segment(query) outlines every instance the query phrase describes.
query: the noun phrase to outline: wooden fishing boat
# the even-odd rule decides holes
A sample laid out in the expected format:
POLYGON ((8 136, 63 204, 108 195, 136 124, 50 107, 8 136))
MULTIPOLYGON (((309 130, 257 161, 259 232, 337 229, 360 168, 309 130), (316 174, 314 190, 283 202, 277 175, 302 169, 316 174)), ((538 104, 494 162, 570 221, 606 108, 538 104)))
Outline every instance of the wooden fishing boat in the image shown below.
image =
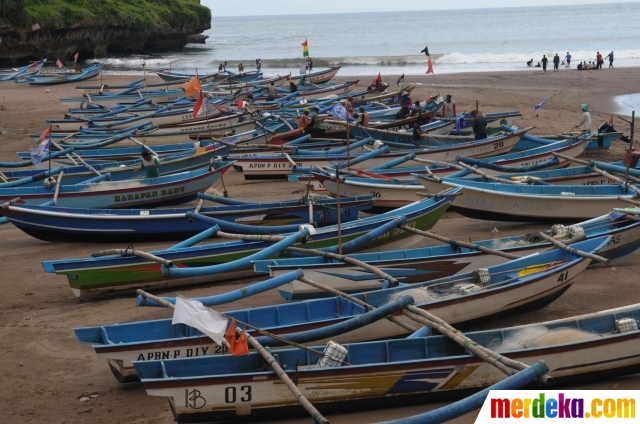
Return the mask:
MULTIPOLYGON (((191 278, 165 276, 159 263, 153 262, 135 257, 110 257, 62 260, 43 262, 44 271, 67 276, 70 285, 76 296, 101 294, 121 290, 128 290, 145 287, 166 288, 206 282, 226 280, 254 275, 250 262, 237 271, 191 278)), ((337 245, 340 239, 345 243, 393 221, 400 216, 405 216, 407 224, 415 228, 431 228, 443 215, 451 202, 446 198, 440 198, 420 201, 391 213, 373 216, 356 220, 341 226, 341 239, 336 225, 318 229, 312 240, 308 240, 304 246, 310 248, 323 248, 337 245)), ((194 269, 214 264, 226 263, 249 256, 274 243, 266 241, 247 241, 241 240, 210 245, 157 251, 152 254, 171 260, 177 267, 194 269)), ((369 242, 363 249, 373 251, 388 248, 399 248, 408 247, 418 241, 420 237, 402 230, 388 232, 369 242)))
MULTIPOLYGON (((445 336, 434 336, 344 345, 348 353, 343 364, 331 367, 318 366, 321 355, 297 348, 278 350, 278 362, 308 400, 323 414, 347 410, 370 409, 461 398, 502 380, 505 375, 445 336)), ((635 328, 640 317, 640 304, 625 307, 553 321, 464 334, 473 341, 482 346, 497 346, 508 358, 529 364, 544 360, 557 387, 640 372, 640 332, 635 328), (621 330, 623 323, 634 323, 629 330, 621 330)), ((172 360, 139 361, 134 364, 149 395, 166 397, 177 422, 188 422, 272 418, 306 413, 274 372, 264 366, 264 362, 257 352, 244 357, 223 356, 172 360)), ((539 382, 529 384, 527 388, 539 390, 539 382)), ((322 351, 324 346, 315 346, 315 351, 322 351)))
POLYGON ((9 81, 14 80, 28 76, 33 75, 41 71, 42 67, 46 63, 47 59, 41 59, 40 61, 34 62, 29 65, 22 67, 3 70, 0 70, 0 82, 5 81, 9 81))
MULTIPOLYGON (((429 311, 450 324, 479 323, 491 317, 522 312, 547 305, 566 291, 589 263, 590 259, 578 258, 558 249, 489 267, 490 280, 479 291, 451 289, 455 284, 463 283, 470 288, 475 277, 470 272, 452 278, 448 277, 420 284, 402 286, 353 295, 375 307, 381 307, 394 298, 407 295, 414 296, 415 306, 429 311), (449 297, 425 296, 426 291, 443 290, 449 297)), ((220 346, 196 329, 181 324, 173 326, 170 318, 140 322, 73 329, 81 343, 91 344, 99 358, 107 359, 115 376, 121 381, 135 381, 136 375, 132 362, 159 359, 183 358, 189 356, 210 356, 225 353, 220 346)), ((224 312, 229 316, 279 335, 307 332, 342 322, 367 312, 363 307, 341 297, 319 299, 224 312)), ((331 340, 339 343, 375 340, 404 335, 408 330, 382 319, 374 325, 366 326, 341 334, 332 335, 331 340)), ((590 252, 599 251, 608 241, 607 237, 575 243, 576 248, 590 252)), ((398 316, 404 322, 410 322, 406 317, 398 316)), ((209 304, 206 298, 201 298, 202 303, 209 304)))
MULTIPOLYGON (((351 92, 359 82, 359 79, 354 81, 348 81, 344 83, 320 88, 314 88, 298 87, 298 91, 295 92, 295 96, 297 100, 305 100, 330 98, 330 96, 341 95, 351 92)), ((255 98, 256 101, 263 101, 267 100, 267 96, 260 96, 255 98)), ((282 93, 286 95, 291 93, 282 93)), ((275 101, 279 100, 277 97, 275 101)))
MULTIPOLYGON (((375 253, 356 253, 348 256, 380 269, 403 283, 411 284, 472 271, 505 262, 511 259, 456 245, 446 244, 436 246, 375 253)), ((303 271, 307 279, 349 293, 376 290, 381 287, 381 280, 379 276, 361 268, 339 261, 317 257, 311 258, 281 258, 254 262, 254 270, 259 273, 269 273, 273 278, 299 269, 303 271)), ((611 260, 628 255, 640 247, 640 222, 627 218, 615 219, 609 214, 594 219, 575 224, 583 230, 587 239, 609 235, 612 239, 597 253, 611 260)), ((549 248, 551 244, 541 239, 535 234, 524 235, 476 241, 472 244, 520 256, 526 256, 549 248)), ((328 295, 300 281, 293 281, 278 288, 284 299, 294 300, 326 296, 328 295)), ((545 231, 549 235, 553 235, 553 231, 545 231)))
MULTIPOLYGON (((60 185, 59 194, 56 204, 60 207, 91 208, 128 208, 145 205, 150 206, 180 204, 195 199, 198 192, 204 192, 216 182, 231 167, 231 163, 227 163, 217 169, 203 169, 154 178, 146 178, 138 180, 118 181, 102 181, 98 183, 84 183, 72 185, 60 185)), ((19 197, 18 204, 39 205, 49 201, 53 198, 56 187, 17 187, 13 188, 0 188, 0 203, 8 201, 19 197)))
POLYGON ((30 85, 54 85, 85 80, 98 76, 101 72, 105 62, 102 62, 79 70, 75 70, 71 73, 64 73, 52 75, 42 75, 26 76, 21 82, 26 82, 30 85))
POLYGON ((445 181, 437 182, 424 176, 418 176, 418 180, 428 192, 437 192, 450 188, 461 188, 463 193, 453 203, 455 210, 463 215, 479 219, 525 222, 575 222, 606 214, 613 209, 627 207, 628 203, 618 200, 618 196, 631 199, 635 196, 635 192, 621 185, 611 186, 593 186, 533 185, 514 185, 468 181, 463 184, 445 181))
MULTIPOLYGON (((205 75, 214 77, 214 81, 229 79, 233 81, 249 81, 258 79, 261 79, 263 74, 261 72, 253 71, 248 71, 244 73, 236 74, 229 71, 224 71, 211 74, 205 74, 205 75)), ((166 81, 184 80, 188 80, 194 77, 202 75, 180 73, 172 71, 161 70, 156 71, 156 73, 160 78, 166 81)))
MULTIPOLYGON (((322 70, 305 74, 305 80, 306 84, 317 84, 329 82, 339 71, 341 67, 337 66, 338 67, 331 67, 327 69, 322 70)), ((298 76, 292 76, 289 78, 297 84, 302 75, 298 76)))
MULTIPOLYGON (((586 150, 591 151, 601 149, 605 150, 610 148, 611 142, 619 139, 623 136, 622 132, 617 131, 607 123, 600 125, 597 132, 588 133, 583 135, 578 133, 544 136, 537 136, 527 135, 514 147, 514 151, 519 151, 537 147, 556 141, 564 139, 585 139, 589 141, 586 150)), ((514 129, 507 126, 509 131, 514 129)))
MULTIPOLYGON (((87 209, 34 206, 30 205, 14 205, 2 210, 2 214, 10 222, 26 233, 36 238, 47 241, 114 242, 126 242, 183 240, 210 228, 210 224, 200 221, 186 218, 187 212, 191 212, 194 208, 163 209, 87 209)), ((204 216, 251 226, 274 227, 273 234, 278 233, 283 226, 290 226, 315 223, 320 227, 337 224, 336 198, 311 200, 311 208, 305 199, 281 202, 205 207, 198 212, 204 216)), ((340 200, 341 222, 345 223, 357 219, 359 212, 371 208, 372 202, 370 197, 366 198, 345 198, 340 200)))
MULTIPOLYGON (((64 104, 68 104, 72 107, 84 108, 96 105, 100 107, 112 107, 127 104, 135 104, 141 100, 141 95, 137 93, 133 94, 108 94, 90 95, 88 92, 79 97, 73 97, 61 98, 60 102, 64 104)), ((183 99, 190 98, 186 94, 183 89, 173 89, 165 91, 159 91, 155 93, 149 93, 144 96, 144 99, 149 99, 156 103, 172 103, 183 99)), ((194 94, 191 98, 196 98, 198 94, 194 94)))
MULTIPOLYGON (((274 154, 267 156, 229 156, 229 160, 236 160, 236 167, 241 167, 245 179, 286 178, 291 172, 295 163, 297 167, 310 167, 333 166, 357 158, 358 154, 327 156, 329 155, 307 156, 287 156, 274 154)), ((466 143, 460 143, 454 146, 428 148, 415 151, 416 158, 444 162, 453 162, 457 156, 483 158, 508 152, 517 141, 521 135, 525 134, 528 128, 524 128, 519 133, 503 135, 466 143)), ((358 168, 365 169, 375 167, 405 156, 407 152, 397 151, 370 158, 362 163, 358 168)), ((398 165, 399 167, 424 166, 418 162, 410 160, 398 165)))

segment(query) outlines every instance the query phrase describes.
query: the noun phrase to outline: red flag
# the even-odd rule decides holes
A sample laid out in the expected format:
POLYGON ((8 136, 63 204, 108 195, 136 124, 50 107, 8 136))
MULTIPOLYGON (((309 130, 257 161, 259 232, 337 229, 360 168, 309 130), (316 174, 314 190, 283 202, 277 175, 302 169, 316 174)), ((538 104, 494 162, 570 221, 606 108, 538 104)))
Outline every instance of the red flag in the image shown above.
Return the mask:
POLYGON ((37 66, 39 62, 34 62, 28 66, 30 67, 28 68, 33 68, 37 66))
POLYGON ((375 83, 382 84, 381 74, 379 73, 377 77, 372 82, 371 86, 375 86, 377 84, 375 83))
POLYGON ((433 73, 433 70, 432 61, 430 56, 428 56, 428 68, 426 72, 426 74, 433 73))
POLYGON ((231 318, 231 322, 227 330, 225 337, 230 346, 230 352, 233 356, 248 355, 249 353, 248 345, 246 337, 246 329, 242 332, 238 340, 236 340, 236 331, 235 318, 231 318))
POLYGON ((79 57, 79 52, 77 52, 74 56, 74 62, 78 63, 77 62, 79 57))
POLYGON ((64 65, 63 64, 60 60, 59 57, 56 61, 56 66, 59 68, 63 68, 64 65))
POLYGON ((193 115, 195 119, 203 105, 204 101, 204 97, 202 91, 200 91, 198 98, 194 106, 193 111, 193 115))
POLYGON ((41 135, 39 139, 38 144, 43 144, 43 142, 48 142, 51 134, 51 126, 49 126, 41 135))

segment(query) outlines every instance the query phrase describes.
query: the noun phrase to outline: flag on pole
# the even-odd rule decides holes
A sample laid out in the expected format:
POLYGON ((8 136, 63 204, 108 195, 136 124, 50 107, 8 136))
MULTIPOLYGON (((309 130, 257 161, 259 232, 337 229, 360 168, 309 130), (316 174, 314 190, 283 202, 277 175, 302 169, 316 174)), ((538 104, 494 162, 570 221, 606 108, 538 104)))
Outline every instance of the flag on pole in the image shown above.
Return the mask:
POLYGON ((426 47, 420 52, 422 53, 424 52, 427 57, 427 64, 428 68, 426 72, 426 74, 433 73, 433 70, 432 61, 429 53, 428 46, 424 46, 426 47))
POLYGON ((303 57, 309 57, 309 52, 307 40, 306 40, 301 44, 303 48, 303 57))
POLYGON ((62 62, 61 62, 59 58, 56 61, 56 66, 59 68, 63 68, 64 66, 62 62))
POLYGON ((79 52, 77 52, 74 56, 74 63, 77 63, 79 56, 79 52))
POLYGON ((534 111, 542 109, 546 104, 548 100, 548 98, 545 98, 545 99, 534 107, 534 111))
POLYGON ((183 84, 183 88, 185 91, 186 95, 190 97, 202 90, 201 89, 201 85, 198 77, 194 76, 187 82, 183 84))
POLYGON ((402 83, 404 83, 404 74, 402 74, 398 79, 396 84, 399 85, 402 83))
POLYGON ((193 117, 196 118, 199 114, 204 102, 204 97, 202 91, 200 91, 199 95, 193 109, 193 117))
POLYGON ((181 323, 195 328, 201 331, 212 339, 216 344, 221 345, 224 337, 228 321, 215 311, 207 308, 199 301, 177 297, 172 322, 173 325, 181 323))
POLYGON ((347 112, 345 107, 340 103, 339 102, 335 104, 331 110, 331 114, 337 118, 341 119, 346 120, 347 116, 347 112))
POLYGON ((37 168, 49 151, 51 139, 50 137, 51 133, 51 127, 48 127, 41 135, 39 139, 38 143, 34 149, 31 153, 31 161, 37 168))
POLYGON ((376 84, 381 85, 382 83, 381 74, 379 73, 377 77, 372 82, 371 86, 376 86, 376 84))
POLYGON ((235 318, 231 318, 231 323, 224 337, 230 345, 230 353, 234 356, 248 355, 249 353, 248 345, 246 337, 246 329, 242 331, 242 332, 238 339, 236 339, 236 329, 235 318))

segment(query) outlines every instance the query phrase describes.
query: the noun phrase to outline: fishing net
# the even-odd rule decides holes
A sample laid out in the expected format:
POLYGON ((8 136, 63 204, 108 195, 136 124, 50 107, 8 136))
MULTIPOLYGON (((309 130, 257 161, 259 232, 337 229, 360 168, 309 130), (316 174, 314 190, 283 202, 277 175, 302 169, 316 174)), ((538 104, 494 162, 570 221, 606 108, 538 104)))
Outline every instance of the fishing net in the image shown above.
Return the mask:
POLYGON ((495 339, 488 344, 487 348, 496 351, 505 351, 525 349, 577 342, 595 339, 601 337, 600 335, 572 328, 565 327, 554 329, 550 329, 545 326, 533 326, 516 330, 508 334, 503 340, 499 339, 495 339))
POLYGON ((427 288, 423 287, 405 290, 391 296, 390 301, 394 301, 408 295, 413 297, 415 305, 430 303, 447 298, 465 295, 481 291, 483 287, 473 282, 459 282, 431 287, 427 288))

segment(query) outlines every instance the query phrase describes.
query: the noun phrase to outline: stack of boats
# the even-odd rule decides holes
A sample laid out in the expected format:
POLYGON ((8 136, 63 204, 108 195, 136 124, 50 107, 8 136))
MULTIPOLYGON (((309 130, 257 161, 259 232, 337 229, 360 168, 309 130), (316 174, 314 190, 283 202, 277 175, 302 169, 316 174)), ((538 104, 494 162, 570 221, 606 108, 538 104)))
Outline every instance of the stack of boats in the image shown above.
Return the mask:
MULTIPOLYGON (((354 92, 357 81, 332 84, 339 67, 299 76, 262 77, 261 72, 191 75, 159 70, 160 84, 139 80, 120 85, 81 85, 78 95, 60 99, 71 107, 65 117, 47 120, 52 151, 44 157, 45 167, 30 169, 31 152, 20 152, 18 162, 0 162, 0 211, 3 223, 11 223, 30 235, 46 241, 117 242, 180 240, 169 248, 147 252, 129 248, 98 251, 89 257, 41 262, 46 272, 65 276, 77 297, 97 297, 139 290, 137 305, 173 307, 181 298, 160 298, 145 292, 249 277, 261 281, 224 294, 196 299, 203 309, 213 307, 246 328, 252 352, 242 356, 230 355, 228 340, 215 340, 205 328, 172 322, 171 318, 73 329, 81 343, 91 345, 121 383, 141 380, 149 395, 167 397, 178 422, 249 419, 309 411, 316 422, 327 422, 322 413, 471 396, 428 417, 435 423, 478 408, 490 388, 513 389, 538 384, 562 384, 640 371, 640 306, 634 305, 556 321, 462 334, 452 328, 543 307, 565 293, 589 266, 625 256, 640 247, 639 171, 631 153, 623 162, 605 163, 577 158, 590 149, 605 149, 622 134, 607 125, 590 134, 542 138, 527 134, 532 128, 512 126, 523 118, 517 110, 487 115, 491 136, 480 141, 436 114, 442 100, 436 95, 425 100, 423 108, 404 116, 395 104, 404 90, 390 90, 388 84, 354 92), (555 224, 544 231, 466 243, 434 234, 430 230, 451 209, 473 218, 555 224), (223 186, 225 172, 242 172, 245 179, 279 179, 305 185, 302 198, 259 203, 206 193, 211 186, 223 186), (369 112, 371 125, 363 128, 329 113, 349 96, 369 112), (291 303, 230 310, 223 304, 274 289, 291 303), (303 107, 319 106, 325 132, 309 135, 295 125, 303 107), (145 178, 139 156, 144 149, 159 157, 159 177, 145 178), (181 86, 198 77, 206 100, 194 114, 196 95, 188 96, 181 86), (411 134, 414 121, 429 116, 418 143, 411 134), (438 246, 411 248, 425 237, 443 242, 438 246), (273 83, 278 96, 268 101, 264 90, 273 83), (191 206, 160 208, 194 201, 191 206)), ((36 75, 38 65, 0 73, 7 80, 21 78, 34 85, 54 80, 36 75)))

